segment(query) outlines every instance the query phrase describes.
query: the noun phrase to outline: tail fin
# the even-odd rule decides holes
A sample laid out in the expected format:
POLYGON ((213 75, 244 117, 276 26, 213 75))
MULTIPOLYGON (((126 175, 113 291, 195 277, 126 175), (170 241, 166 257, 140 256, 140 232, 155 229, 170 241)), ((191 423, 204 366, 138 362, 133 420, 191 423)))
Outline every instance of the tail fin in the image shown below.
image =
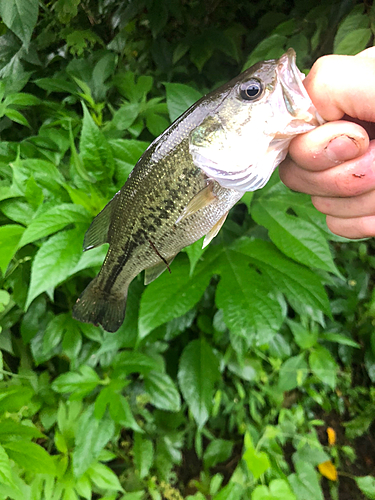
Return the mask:
POLYGON ((96 276, 86 288, 78 299, 73 309, 73 317, 78 320, 83 322, 92 323, 96 326, 102 325, 103 329, 110 332, 116 332, 124 321, 126 306, 126 296, 107 293, 99 288, 96 276))

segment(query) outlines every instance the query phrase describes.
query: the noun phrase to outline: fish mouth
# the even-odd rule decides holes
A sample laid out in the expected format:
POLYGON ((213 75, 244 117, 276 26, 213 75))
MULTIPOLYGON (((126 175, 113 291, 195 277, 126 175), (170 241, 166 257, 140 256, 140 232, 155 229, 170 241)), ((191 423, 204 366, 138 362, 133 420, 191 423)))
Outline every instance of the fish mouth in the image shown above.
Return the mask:
POLYGON ((283 99, 287 110, 293 117, 315 126, 322 124, 324 121, 317 112, 303 84, 305 76, 298 68, 296 64, 296 54, 293 48, 289 48, 287 52, 281 56, 278 62, 276 70, 277 76, 282 88, 283 99))

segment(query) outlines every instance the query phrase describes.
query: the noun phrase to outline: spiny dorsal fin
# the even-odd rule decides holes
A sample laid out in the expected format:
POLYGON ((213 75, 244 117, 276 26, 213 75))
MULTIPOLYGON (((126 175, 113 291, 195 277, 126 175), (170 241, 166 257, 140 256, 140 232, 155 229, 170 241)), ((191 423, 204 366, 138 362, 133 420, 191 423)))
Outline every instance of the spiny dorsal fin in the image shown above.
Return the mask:
POLYGON ((213 202, 217 200, 217 198, 213 191, 213 182, 209 181, 208 185, 204 188, 192 198, 182 213, 176 221, 176 225, 182 220, 188 216, 193 214, 199 210, 207 206, 213 202))
POLYGON ((117 199, 117 193, 115 196, 94 219, 85 235, 84 239, 83 248, 84 251, 94 248, 108 242, 108 231, 114 209, 116 205, 117 199))
POLYGON ((210 230, 206 235, 203 244, 202 248, 205 248, 218 233, 225 221, 228 214, 228 212, 226 212, 216 223, 210 230))
MULTIPOLYGON (((151 267, 145 269, 144 282, 145 285, 147 285, 153 281, 161 275, 167 268, 166 264, 162 261, 161 262, 151 267)), ((165 260, 167 261, 169 267, 175 256, 165 260)))

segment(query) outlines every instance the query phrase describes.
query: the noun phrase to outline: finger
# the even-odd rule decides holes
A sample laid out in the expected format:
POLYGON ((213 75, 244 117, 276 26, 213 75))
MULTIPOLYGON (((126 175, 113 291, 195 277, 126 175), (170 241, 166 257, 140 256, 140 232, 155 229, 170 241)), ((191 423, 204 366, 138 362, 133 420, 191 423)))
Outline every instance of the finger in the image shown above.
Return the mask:
POLYGON ((375 106, 369 104, 375 102, 375 68, 373 51, 362 55, 352 56, 343 56, 337 55, 325 56, 318 59, 304 81, 305 86, 318 111, 324 119, 328 121, 339 120, 345 113, 355 118, 366 121, 375 122, 375 106))
POLYGON ((314 129, 308 133, 300 135, 294 138, 289 147, 289 153, 293 160, 303 168, 316 171, 330 168, 340 163, 360 156, 364 154, 368 148, 369 142, 368 133, 359 125, 354 123, 342 121, 336 121, 327 123, 314 129))
POLYGON ((375 215, 375 191, 370 191, 359 196, 344 198, 330 197, 312 196, 311 200, 316 209, 324 214, 339 218, 351 218, 371 216, 375 215))
POLYGON ((342 197, 348 197, 357 196, 375 189, 375 141, 372 141, 368 149, 365 154, 359 157, 323 171, 316 172, 302 169, 294 162, 290 159, 282 163, 279 170, 281 180, 289 187, 294 190, 317 196, 342 197))
POLYGON ((375 216, 360 217, 356 218, 346 219, 338 218, 327 216, 326 220, 328 228, 334 233, 340 236, 353 239, 367 238, 375 236, 375 216))

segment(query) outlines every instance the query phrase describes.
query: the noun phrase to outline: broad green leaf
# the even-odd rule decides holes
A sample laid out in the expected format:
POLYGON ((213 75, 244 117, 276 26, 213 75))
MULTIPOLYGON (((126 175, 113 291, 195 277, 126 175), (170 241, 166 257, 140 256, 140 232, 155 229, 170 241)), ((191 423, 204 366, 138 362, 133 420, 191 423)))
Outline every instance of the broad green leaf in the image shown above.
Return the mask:
POLYGON ((0 444, 0 484, 11 486, 15 486, 12 479, 11 466, 9 458, 6 452, 2 446, 0 444))
POLYGON ((111 139, 109 142, 112 149, 115 165, 116 178, 118 179, 118 184, 120 185, 124 184, 127 179, 129 174, 133 169, 135 165, 150 143, 138 140, 118 139, 111 139))
MULTIPOLYGON (((342 54, 352 54, 352 52, 337 52, 338 48, 343 41, 345 46, 350 40, 348 36, 360 29, 365 29, 369 28, 369 16, 365 13, 363 4, 355 6, 351 12, 346 16, 340 24, 336 33, 334 40, 334 45, 333 49, 334 53, 342 54), (348 41, 344 42, 345 38, 348 41)), ((358 44, 359 40, 354 38, 351 45, 349 44, 349 51, 358 44)))
POLYGON ((146 391, 150 397, 150 402, 156 407, 163 410, 173 411, 176 412, 180 410, 181 402, 179 393, 172 379, 165 373, 157 371, 150 371, 144 377, 144 383, 146 391))
POLYGON ((23 114, 16 110, 11 108, 7 108, 4 112, 4 115, 10 119, 11 120, 15 122, 28 127, 31 128, 29 123, 27 119, 25 118, 23 114))
POLYGON ((96 372, 90 367, 85 365, 80 367, 79 372, 69 372, 63 373, 55 379, 52 385, 53 390, 60 393, 74 393, 75 398, 81 398, 92 391, 100 383, 100 379, 96 372))
POLYGON ((8 94, 4 101, 4 105, 9 106, 7 105, 24 106, 33 106, 38 105, 42 102, 37 97, 31 94, 19 92, 20 93, 8 94))
POLYGON ((124 350, 117 355, 113 363, 113 366, 122 373, 126 374, 135 373, 139 373, 146 374, 152 371, 159 371, 163 370, 163 365, 160 364, 160 361, 146 354, 141 353, 136 351, 124 350))
POLYGON ((309 349, 317 343, 318 337, 318 331, 310 331, 306 329, 303 325, 292 320, 286 320, 291 330, 295 340, 298 345, 302 349, 309 349))
POLYGON ((56 472, 54 461, 44 448, 37 444, 29 441, 20 440, 9 442, 4 444, 4 448, 11 459, 15 461, 18 465, 27 471, 35 473, 50 474, 54 475, 56 472))
POLYGON ((7 441, 11 441, 17 439, 23 438, 24 439, 41 438, 45 437, 35 426, 22 424, 21 422, 17 422, 11 419, 12 418, 8 418, 1 421, 0 428, 0 442, 3 443, 7 441))
POLYGON ((151 113, 149 112, 146 116, 146 125, 148 130, 156 137, 160 135, 163 131, 167 129, 170 124, 168 120, 163 116, 159 114, 155 113, 151 113))
POLYGON ((180 358, 178 375, 178 379, 181 391, 198 426, 202 428, 208 419, 213 403, 213 395, 215 383, 220 379, 219 362, 212 350, 212 347, 203 339, 191 341, 185 348, 180 358))
POLYGON ((71 82, 62 79, 56 78, 40 78, 34 81, 35 84, 48 92, 60 92, 72 94, 77 94, 77 87, 71 82))
POLYGON ((363 492, 366 497, 367 498, 371 500, 375 500, 375 478, 372 476, 364 476, 362 477, 356 477, 355 480, 359 489, 363 492))
POLYGON ((134 435, 134 441, 133 452, 135 465, 139 472, 139 475, 141 479, 145 478, 148 474, 153 464, 154 456, 153 444, 151 440, 144 438, 142 434, 136 433, 134 435))
POLYGON ((337 45, 335 49, 335 54, 355 55, 365 49, 372 36, 372 31, 368 28, 360 28, 362 29, 357 29, 347 34, 337 45))
POLYGON ((22 226, 14 224, 8 224, 0 227, 0 246, 1 250, 0 255, 0 268, 4 275, 9 263, 13 257, 17 249, 18 243, 21 238, 25 228, 22 226))
POLYGON ((0 0, 0 15, 5 25, 19 37, 27 49, 28 48, 32 33, 37 22, 39 2, 38 0, 0 0))
POLYGON ((31 303, 37 296, 46 291, 54 288, 68 277, 72 268, 78 263, 81 255, 81 242, 80 233, 75 230, 64 231, 52 236, 42 244, 36 255, 32 264, 30 286, 25 307, 27 309, 31 303))
MULTIPOLYGON (((257 223, 267 228, 271 239, 280 250, 286 255, 296 261, 313 268, 323 269, 338 275, 338 271, 333 261, 328 244, 321 231, 310 223, 299 218, 288 214, 280 209, 281 202, 277 200, 273 204, 271 196, 265 196, 257 199, 257 203, 253 203, 252 216, 257 223)), ((284 210, 288 207, 284 205, 284 210)))
POLYGON ((337 344, 345 345, 356 348, 361 348, 360 344, 345 336, 344 335, 332 332, 328 332, 324 333, 321 333, 320 336, 321 339, 330 342, 339 343, 337 344))
POLYGON ((172 122, 182 114, 192 105, 202 97, 201 93, 195 89, 187 85, 178 83, 165 83, 167 99, 167 103, 170 119, 172 122))
POLYGON ((186 247, 184 250, 187 254, 189 258, 190 264, 190 274, 191 276, 194 272, 196 265, 201 257, 208 247, 208 246, 202 248, 203 244, 203 238, 204 240, 203 236, 202 238, 198 240, 194 243, 186 247))
POLYGON ((271 493, 276 500, 297 500, 296 496, 295 496, 290 487, 287 481, 283 479, 275 479, 270 482, 269 488, 271 493))
POLYGON ((207 469, 213 467, 222 462, 224 462, 229 459, 232 453, 233 447, 233 442, 228 440, 220 439, 215 439, 210 442, 205 451, 203 458, 204 464, 207 469))
POLYGON ((295 467, 297 472, 288 476, 289 482, 298 500, 324 500, 321 488, 318 479, 318 474, 312 465, 306 462, 297 461, 295 467))
POLYGON ((254 269, 249 268, 248 257, 230 248, 225 248, 215 264, 216 270, 221 276, 216 293, 216 305, 223 310, 224 320, 230 330, 235 334, 260 344, 268 342, 279 329, 283 321, 283 312, 280 304, 271 293, 272 291, 269 286, 254 269))
POLYGON ((27 244, 59 231, 71 223, 88 225, 91 219, 90 215, 82 206, 78 205, 64 203, 60 205, 54 206, 32 220, 30 224, 26 229, 19 243, 19 248, 27 244))
POLYGON ((286 42, 288 38, 279 34, 273 34, 268 37, 262 40, 255 48, 251 53, 243 67, 243 71, 256 63, 260 61, 279 58, 285 51, 286 42))
POLYGON ((78 432, 75 441, 75 448, 73 452, 73 470, 75 477, 80 477, 90 466, 97 458, 108 442, 113 438, 115 431, 115 425, 113 420, 105 415, 102 419, 97 419, 94 415, 94 409, 91 405, 80 417, 77 426, 78 432))
POLYGON ((89 112, 84 104, 82 104, 84 113, 82 128, 80 139, 80 158, 82 158, 86 171, 92 174, 97 181, 111 178, 114 170, 114 162, 111 147, 101 131, 95 123, 89 112))
POLYGON ((111 126, 119 130, 124 131, 128 129, 134 122, 138 116, 140 109, 139 103, 124 103, 114 114, 112 120, 110 123, 111 126))
POLYGON ((95 485, 99 488, 103 490, 107 490, 124 491, 115 473, 108 467, 100 463, 96 463, 88 469, 87 474, 95 485))
POLYGON ((155 328, 166 322, 171 320, 184 314, 192 308, 198 301, 201 297, 209 282, 211 274, 202 272, 190 278, 189 265, 188 259, 179 257, 171 266, 171 274, 165 272, 156 280, 147 287, 141 298, 139 324, 139 335, 141 339, 147 335, 155 328))
POLYGON ((306 378, 308 373, 308 367, 306 362, 304 358, 304 354, 303 353, 292 357, 285 361, 282 365, 279 372, 279 379, 278 386, 279 390, 284 392, 292 390, 301 385, 306 378))
POLYGON ((336 374, 338 367, 330 352, 322 346, 316 346, 310 354, 309 358, 309 362, 311 370, 322 382, 328 384, 333 390, 336 385, 336 374))
POLYGON ((118 394, 114 394, 109 404, 109 410, 111 418, 117 423, 121 425, 122 427, 131 429, 138 433, 143 432, 139 426, 133 415, 132 411, 129 404, 127 400, 124 396, 118 394))
POLYGON ((259 479, 259 477, 267 471, 271 466, 271 464, 267 453, 263 451, 257 451, 252 444, 248 443, 245 451, 242 457, 248 469, 253 475, 255 479, 259 479))
MULTIPOLYGON (((218 494, 214 496, 213 500, 239 500, 244 499, 244 488, 243 484, 239 484, 235 482, 229 482, 218 494)), ((200 500, 200 497, 199 499, 196 500, 200 500)))
POLYGON ((233 246, 235 250, 245 254, 251 258, 250 262, 256 266, 261 272, 266 274, 275 285, 275 287, 281 290, 294 307, 298 310, 298 304, 302 303, 316 309, 321 309, 326 315, 331 315, 328 297, 321 280, 315 273, 288 258, 281 252, 270 242, 259 240, 251 240, 246 237, 237 241, 233 246))

